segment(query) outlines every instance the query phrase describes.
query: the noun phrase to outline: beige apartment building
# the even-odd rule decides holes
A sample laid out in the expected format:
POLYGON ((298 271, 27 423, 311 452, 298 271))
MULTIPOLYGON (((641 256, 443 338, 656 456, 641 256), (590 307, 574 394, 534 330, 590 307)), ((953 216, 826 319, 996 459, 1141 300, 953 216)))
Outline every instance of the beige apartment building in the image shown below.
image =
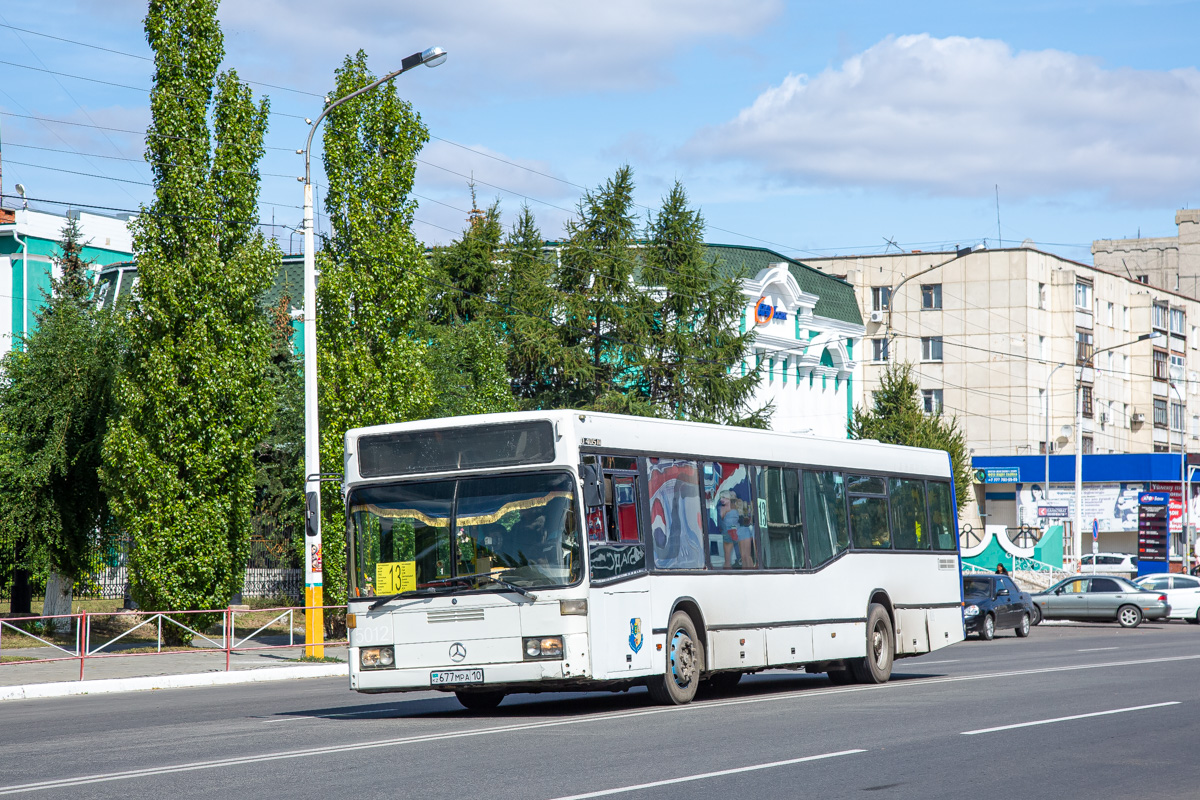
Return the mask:
POLYGON ((866 327, 862 353, 864 397, 869 398, 889 362, 904 361, 914 364, 926 412, 956 415, 974 456, 1056 453, 1128 453, 1179 452, 1186 440, 1190 450, 1200 449, 1200 351, 1200 301, 1112 272, 1025 247, 969 252, 927 252, 811 259, 805 263, 844 278, 855 287, 866 327), (1075 381, 1082 370, 1083 430, 1075 434, 1075 381), (1138 336, 1158 332, 1159 338, 1138 341, 1138 336))

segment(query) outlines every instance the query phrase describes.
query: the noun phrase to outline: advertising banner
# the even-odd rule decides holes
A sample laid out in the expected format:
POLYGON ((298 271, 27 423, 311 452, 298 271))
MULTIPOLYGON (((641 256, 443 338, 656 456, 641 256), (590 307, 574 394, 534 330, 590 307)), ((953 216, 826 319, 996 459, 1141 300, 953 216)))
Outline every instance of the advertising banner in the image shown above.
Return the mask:
MULTIPOLYGON (((1146 488, 1146 483, 1114 482, 1083 484, 1081 492, 1082 521, 1089 527, 1095 519, 1101 531, 1119 531, 1136 532, 1138 528, 1138 508, 1137 495, 1146 488)), ((1047 495, 1043 484, 1017 484, 1018 518, 1019 524, 1035 527, 1049 523, 1048 515, 1039 515, 1039 507, 1067 507, 1066 518, 1074 518, 1074 484, 1052 484, 1047 495)))

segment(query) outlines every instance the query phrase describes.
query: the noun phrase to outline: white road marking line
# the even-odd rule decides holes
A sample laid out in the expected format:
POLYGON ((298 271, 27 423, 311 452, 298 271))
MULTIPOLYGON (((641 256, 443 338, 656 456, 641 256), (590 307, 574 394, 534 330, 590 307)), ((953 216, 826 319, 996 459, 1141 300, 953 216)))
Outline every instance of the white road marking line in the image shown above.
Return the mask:
POLYGON ((760 770, 866 752, 863 748, 847 750, 735 768, 676 778, 657 781, 555 798, 553 800, 582 800, 647 789, 760 770))
POLYGON ((912 666, 920 666, 940 664, 958 663, 960 659, 953 659, 949 660, 921 661, 913 662, 912 666))
POLYGON ((33 783, 0 787, 0 795, 14 794, 43 789, 60 788, 170 773, 184 772, 362 750, 399 746, 501 733, 509 733, 671 713, 697 713, 733 705, 749 705, 848 693, 895 690, 911 687, 917 688, 940 683, 996 679, 1048 673, 1200 660, 1200 654, 1194 655, 1144 659, 969 675, 907 680, 893 683, 824 689, 806 689, 758 697, 738 698, 694 704, 595 714, 568 719, 496 726, 365 742, 232 758, 44 781, 33 783))
POLYGON ((1179 705, 1181 701, 1171 701, 1161 703, 1087 713, 1021 723, 963 732, 962 735, 975 735, 1009 730, 1088 718, 1110 715, 1121 713, 1179 705))
POLYGON ((1108 651, 1115 650, 1120 648, 1116 646, 1111 647, 1089 648, 1076 650, 1079 652, 1089 652, 1108 651))

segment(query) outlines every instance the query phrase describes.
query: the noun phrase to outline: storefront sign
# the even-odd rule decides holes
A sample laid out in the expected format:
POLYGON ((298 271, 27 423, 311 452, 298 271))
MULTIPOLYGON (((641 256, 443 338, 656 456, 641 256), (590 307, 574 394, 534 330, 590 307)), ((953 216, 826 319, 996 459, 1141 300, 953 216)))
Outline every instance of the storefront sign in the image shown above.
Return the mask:
POLYGON ((1003 468, 985 468, 977 471, 977 476, 981 482, 989 484, 1000 483, 1020 483, 1020 473, 1018 467, 1007 467, 1003 468))
POLYGON ((775 320, 787 320, 787 312, 771 305, 764 295, 757 303, 755 311, 755 322, 760 325, 775 320))

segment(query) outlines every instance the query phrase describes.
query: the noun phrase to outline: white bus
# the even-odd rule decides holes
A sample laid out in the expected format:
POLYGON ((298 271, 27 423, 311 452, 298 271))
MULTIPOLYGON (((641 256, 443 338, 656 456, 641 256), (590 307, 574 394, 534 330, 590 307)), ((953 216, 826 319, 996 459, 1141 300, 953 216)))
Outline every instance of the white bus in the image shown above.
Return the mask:
POLYGON ((451 690, 468 709, 494 708, 508 693, 626 688, 645 684, 656 702, 687 704, 702 685, 718 692, 735 684, 743 674, 777 668, 824 672, 836 683, 888 681, 894 658, 918 655, 963 640, 955 495, 947 453, 871 442, 832 440, 723 426, 574 411, 551 411, 464 417, 354 429, 346 434, 344 490, 347 504, 350 687, 360 692, 451 690))

